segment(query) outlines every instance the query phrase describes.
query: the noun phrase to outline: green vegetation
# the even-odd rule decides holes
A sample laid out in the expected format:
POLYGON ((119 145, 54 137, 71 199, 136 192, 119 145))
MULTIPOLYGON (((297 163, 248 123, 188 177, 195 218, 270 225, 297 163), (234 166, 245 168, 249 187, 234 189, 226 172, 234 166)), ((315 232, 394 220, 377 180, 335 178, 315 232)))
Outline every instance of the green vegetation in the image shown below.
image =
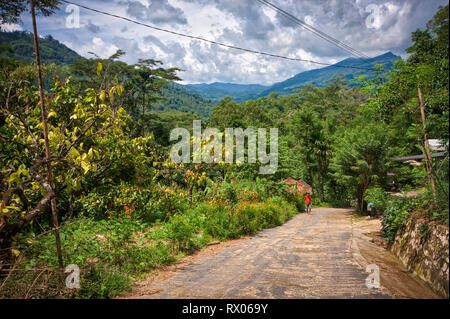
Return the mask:
POLYGON ((222 83, 217 82, 209 84, 189 84, 184 86, 190 91, 198 94, 204 98, 210 99, 218 102, 223 98, 227 96, 233 97, 233 101, 242 102, 258 97, 261 92, 265 91, 269 87, 255 84, 242 84, 222 83))
POLYGON ((205 119, 209 118, 211 113, 216 105, 213 101, 204 99, 198 94, 191 92, 182 86, 172 83, 170 83, 162 89, 161 95, 164 99, 158 101, 154 104, 153 109, 159 112, 176 111, 194 114, 200 116, 205 119))
POLYGON ((448 224, 448 158, 430 159, 427 140, 433 138, 448 142, 448 34, 444 30, 448 23, 448 5, 439 11, 424 31, 415 31, 409 59, 398 61, 389 69, 381 66, 369 77, 360 77, 351 83, 343 76, 330 77, 325 86, 307 85, 285 96, 276 93, 239 103, 226 96, 212 109, 212 103, 176 85, 178 68, 164 68, 161 62, 153 59, 140 60, 132 66, 118 60, 125 53, 120 50, 108 59, 78 59, 65 65, 43 64, 45 112, 43 117, 36 78, 36 66, 16 60, 14 47, 1 46, 0 99, 0 272, 0 292, 1 297, 42 297, 111 298, 129 288, 136 279, 213 241, 230 239, 252 234, 264 228, 277 226, 304 209, 302 194, 294 194, 284 182, 288 177, 304 180, 314 188, 313 205, 347 207, 353 204, 359 214, 365 214, 367 200, 383 211, 383 234, 389 242, 412 215, 448 224), (192 119, 201 119, 205 126, 219 128, 278 128, 278 170, 272 175, 259 175, 260 163, 174 163, 169 156, 169 131, 177 126, 192 130, 192 119), (51 214, 51 208, 58 213, 63 265, 76 264, 81 268, 81 289, 66 290, 59 276, 57 251, 51 214), (394 160, 398 156, 426 154, 423 164, 414 168, 394 160), (426 190, 416 198, 388 196, 394 186, 403 191, 419 188, 426 190), (44 116, 47 120, 49 156, 45 152, 44 116))
MULTIPOLYGON (((74 51, 70 49, 56 40, 50 35, 43 38, 39 38, 39 42, 41 58, 42 63, 49 64, 54 63, 60 65, 66 65, 74 63, 77 60, 82 59, 82 57, 74 51)), ((34 53, 33 34, 26 31, 14 31, 12 32, 0 32, 0 44, 7 44, 11 46, 14 52, 10 52, 9 55, 14 57, 21 61, 32 63, 34 62, 34 53)))
MULTIPOLYGON (((191 84, 185 86, 191 91, 199 94, 205 98, 217 101, 226 96, 231 96, 235 102, 243 102, 247 100, 270 96, 271 93, 276 93, 281 96, 293 94, 300 88, 312 85, 319 87, 327 86, 328 82, 335 76, 341 76, 346 80, 350 82, 355 79, 362 76, 371 77, 373 75, 370 69, 377 65, 383 65, 389 69, 400 57, 389 52, 382 55, 372 58, 365 59, 351 58, 346 59, 332 66, 302 72, 286 80, 274 84, 270 86, 263 86, 255 84, 240 84, 222 83, 200 84, 191 84), (356 66, 362 69, 341 67, 339 66, 356 66)), ((351 83, 351 87, 357 83, 351 83)))

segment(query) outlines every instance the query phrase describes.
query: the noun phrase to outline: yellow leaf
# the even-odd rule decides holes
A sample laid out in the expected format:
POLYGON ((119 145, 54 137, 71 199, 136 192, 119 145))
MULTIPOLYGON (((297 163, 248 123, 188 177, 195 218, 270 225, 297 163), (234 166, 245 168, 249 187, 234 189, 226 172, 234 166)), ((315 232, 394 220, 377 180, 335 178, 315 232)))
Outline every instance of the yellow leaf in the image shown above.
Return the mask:
POLYGON ((118 85, 116 89, 117 90, 117 94, 120 96, 124 90, 123 86, 119 85, 118 85))
POLYGON ((20 252, 19 250, 15 249, 11 249, 12 254, 16 257, 19 256, 20 252))
POLYGON ((97 67, 97 76, 99 76, 102 69, 102 63, 100 62, 98 62, 97 67))
POLYGON ((84 171, 84 175, 85 174, 90 170, 91 166, 89 162, 87 161, 82 160, 81 163, 81 165, 84 171))

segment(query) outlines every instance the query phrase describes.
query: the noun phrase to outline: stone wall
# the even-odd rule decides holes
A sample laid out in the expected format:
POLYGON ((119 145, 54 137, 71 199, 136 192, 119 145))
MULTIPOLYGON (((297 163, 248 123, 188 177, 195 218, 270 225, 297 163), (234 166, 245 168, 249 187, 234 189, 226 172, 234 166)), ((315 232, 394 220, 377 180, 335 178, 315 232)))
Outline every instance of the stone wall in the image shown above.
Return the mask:
POLYGON ((441 225, 433 222, 429 223, 419 219, 410 219, 405 227, 397 231, 394 242, 390 245, 390 249, 401 261, 407 269, 413 272, 424 281, 438 294, 447 298, 449 297, 449 229, 448 225, 441 225))

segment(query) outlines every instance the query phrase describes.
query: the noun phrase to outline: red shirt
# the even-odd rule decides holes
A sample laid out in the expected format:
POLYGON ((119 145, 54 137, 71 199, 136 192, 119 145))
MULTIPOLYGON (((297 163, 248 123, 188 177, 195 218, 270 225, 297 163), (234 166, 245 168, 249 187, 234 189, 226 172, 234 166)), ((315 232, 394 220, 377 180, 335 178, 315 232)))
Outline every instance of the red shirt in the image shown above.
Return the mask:
POLYGON ((304 199, 305 199, 305 204, 307 205, 311 204, 311 201, 312 199, 310 195, 306 195, 304 199))

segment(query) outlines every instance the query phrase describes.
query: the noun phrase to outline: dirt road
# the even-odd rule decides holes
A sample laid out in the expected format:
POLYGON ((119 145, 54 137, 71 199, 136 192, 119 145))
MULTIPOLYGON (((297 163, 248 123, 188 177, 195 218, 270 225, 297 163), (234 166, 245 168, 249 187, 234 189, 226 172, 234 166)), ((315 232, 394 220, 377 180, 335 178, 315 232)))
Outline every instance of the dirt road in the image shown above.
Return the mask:
POLYGON ((203 256, 191 257, 191 262, 170 272, 170 276, 153 276, 139 283, 135 288, 131 297, 136 298, 400 298, 438 298, 429 289, 414 278, 384 249, 371 243, 352 222, 350 210, 329 208, 312 209, 312 215, 298 214, 282 226, 264 230, 251 237, 235 241, 226 247, 221 247, 211 256, 203 256), (365 282, 368 275, 365 271, 365 264, 380 262, 381 285, 379 289, 367 288, 365 282), (364 255, 370 256, 369 260, 365 259, 364 255))

